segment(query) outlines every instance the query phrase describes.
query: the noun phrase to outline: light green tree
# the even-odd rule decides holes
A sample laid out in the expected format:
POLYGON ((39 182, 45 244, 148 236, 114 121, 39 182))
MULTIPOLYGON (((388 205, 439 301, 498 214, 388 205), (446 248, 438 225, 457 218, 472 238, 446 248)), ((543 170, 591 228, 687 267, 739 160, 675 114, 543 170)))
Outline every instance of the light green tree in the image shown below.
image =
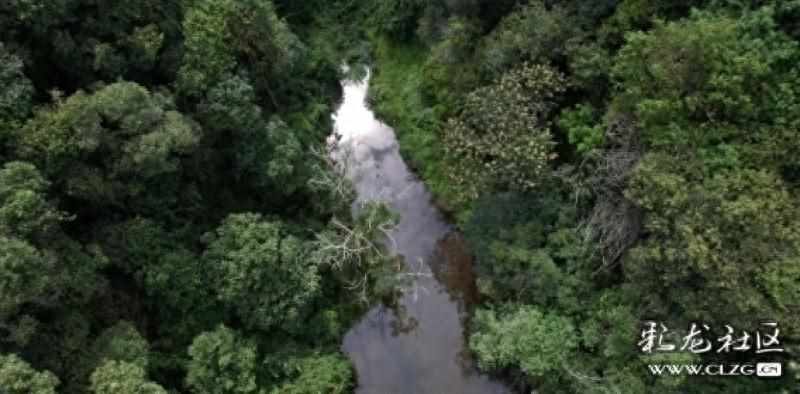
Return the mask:
POLYGON ((306 356, 289 360, 283 364, 290 381, 272 389, 269 394, 316 394, 320 393, 333 394, 342 394, 349 393, 353 387, 353 375, 350 363, 346 358, 339 354, 313 354, 306 356))
POLYGON ((506 313, 500 314, 490 309, 480 309, 476 311, 474 322, 475 328, 469 339, 470 348, 476 353, 480 367, 489 370, 500 369, 516 365, 529 376, 540 377, 561 368, 565 361, 569 359, 578 346, 575 325, 567 318, 552 314, 545 314, 532 306, 518 306, 506 313))
POLYGON ((40 372, 33 369, 28 363, 21 359, 17 355, 12 354, 8 355, 0 355, 0 388, 2 388, 4 394, 56 394, 56 389, 59 384, 59 379, 51 373, 46 371, 40 372))
POLYGON ((148 380, 144 369, 139 365, 122 361, 106 361, 92 373, 90 390, 94 394, 167 394, 167 392, 162 386, 148 380))

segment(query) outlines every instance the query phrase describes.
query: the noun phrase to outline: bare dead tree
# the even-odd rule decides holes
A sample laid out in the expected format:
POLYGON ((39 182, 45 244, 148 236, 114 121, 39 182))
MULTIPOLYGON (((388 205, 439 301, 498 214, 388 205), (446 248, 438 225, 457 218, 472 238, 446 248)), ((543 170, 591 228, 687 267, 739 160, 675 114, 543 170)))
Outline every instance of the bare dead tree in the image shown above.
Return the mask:
POLYGON ((586 237, 599 245, 602 264, 596 272, 610 269, 618 263, 623 255, 637 240, 642 228, 642 211, 636 204, 625 197, 624 191, 631 173, 644 153, 640 138, 640 131, 629 116, 622 114, 617 114, 608 127, 605 134, 605 141, 594 167, 594 173, 589 177, 588 186, 596 197, 595 205, 586 223, 586 237))
POLYGON ((345 147, 339 146, 337 139, 331 139, 324 148, 312 147, 311 152, 313 156, 317 161, 312 177, 308 181, 309 187, 313 190, 327 191, 331 196, 341 201, 351 201, 355 196, 355 191, 352 182, 346 177, 349 173, 352 160, 352 149, 345 147))
POLYGON ((373 210, 365 210, 364 226, 347 225, 335 217, 330 221, 329 230, 321 232, 316 235, 314 256, 319 264, 331 266, 335 269, 340 270, 347 266, 360 268, 371 264, 375 258, 388 258, 385 246, 381 244, 382 239, 378 235, 385 237, 394 245, 395 242, 392 233, 396 225, 392 220, 381 220, 373 210))

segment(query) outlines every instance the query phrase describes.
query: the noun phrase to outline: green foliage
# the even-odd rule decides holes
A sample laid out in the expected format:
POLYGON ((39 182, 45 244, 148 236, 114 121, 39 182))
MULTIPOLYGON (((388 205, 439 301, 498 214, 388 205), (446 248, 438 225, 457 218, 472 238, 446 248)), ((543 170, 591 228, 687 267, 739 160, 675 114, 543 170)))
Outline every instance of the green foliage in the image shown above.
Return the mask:
MULTIPOLYGON (((334 352, 350 322, 364 313, 359 294, 348 287, 358 274, 371 277, 362 289, 372 298, 381 279, 388 276, 388 257, 373 249, 369 264, 340 272, 316 260, 317 234, 332 232, 335 213, 337 225, 364 230, 364 237, 377 237, 380 231, 350 220, 351 195, 322 157, 311 148, 323 146, 331 125, 330 113, 339 92, 340 22, 321 25, 345 5, 272 3, 268 1, 168 1, 12 0, 0 3, 0 80, 6 89, 0 95, 0 347, 58 375, 61 393, 150 393, 183 392, 193 355, 186 352, 193 339, 223 322, 247 332, 270 352, 258 356, 296 360, 296 367, 253 389, 263 393, 280 386, 291 392, 349 391, 353 380, 348 363, 334 352), (315 179, 333 180, 325 189, 315 179), (289 9, 302 9, 306 16, 295 16, 289 9)), ((37 392, 20 379, 20 392, 37 392)), ((203 382, 192 389, 207 390, 203 382)))
MULTIPOLYGON (((764 9, 739 20, 696 12, 690 20, 658 24, 652 32, 631 33, 613 69, 613 74, 621 85, 616 105, 622 110, 635 113, 645 131, 644 137, 650 145, 676 151, 690 147, 705 147, 722 143, 738 145, 748 140, 756 143, 771 144, 777 129, 797 126, 796 119, 787 118, 784 114, 796 112, 798 106, 796 84, 798 74, 794 66, 800 53, 797 43, 776 30, 769 9, 764 9)), ((787 137, 778 132, 778 137, 785 142, 787 137)), ((780 152, 781 146, 770 147, 780 152)))
POLYGON ((9 40, 25 44, 28 60, 32 60, 31 75, 37 86, 43 86, 47 89, 58 88, 70 91, 101 79, 111 81, 122 78, 143 82, 174 73, 174 64, 168 59, 175 55, 178 45, 175 19, 180 12, 177 2, 163 2, 155 0, 145 0, 134 3, 120 0, 106 1, 102 3, 80 0, 41 1, 37 0, 16 0, 3 4, 3 13, 9 17, 0 19, 0 28, 7 32, 9 40), (76 23, 76 13, 80 14, 81 23, 76 23))
POLYGON ((438 132, 443 122, 438 119, 438 110, 427 105, 422 94, 423 84, 426 79, 424 70, 427 53, 423 47, 412 45, 400 45, 385 39, 378 39, 375 53, 376 67, 370 83, 369 100, 371 107, 381 119, 392 125, 397 135, 401 152, 410 165, 426 181, 427 186, 440 202, 449 205, 456 199, 452 197, 457 191, 448 180, 449 163, 445 159, 440 137, 438 132))
POLYGON ((572 109, 564 110, 561 115, 558 123, 560 128, 566 131, 568 136, 569 142, 575 146, 576 150, 580 153, 586 153, 602 144, 603 140, 603 129, 601 124, 597 124, 594 110, 590 105, 581 104, 572 109))
POLYGON ((460 17, 451 17, 447 22, 440 40, 432 46, 429 58, 425 64, 422 88, 424 93, 435 105, 437 115, 454 112, 464 95, 475 88, 479 80, 477 67, 471 62, 480 38, 480 31, 475 21, 460 17))
POLYGON ((546 63, 564 56, 568 42, 579 33, 576 24, 570 20, 565 10, 557 5, 547 8, 543 1, 536 0, 528 3, 505 17, 494 30, 483 39, 479 59, 483 72, 492 79, 497 78, 523 61, 534 63, 546 63))
POLYGON ((800 250, 800 240, 795 230, 797 203, 780 179, 766 171, 745 170, 720 172, 711 177, 694 181, 685 174, 669 167, 673 162, 663 155, 652 154, 645 157, 636 172, 628 191, 629 195, 649 213, 645 225, 649 236, 634 249, 624 267, 632 282, 663 295, 663 304, 667 300, 681 306, 689 318, 717 319, 728 322, 741 320, 769 309, 772 316, 783 316, 779 310, 774 310, 769 301, 771 295, 764 292, 761 276, 773 271, 794 265, 800 250), (721 297, 710 298, 705 295, 712 290, 721 297))
POLYGON ((201 261, 192 251, 176 245, 181 241, 174 234, 170 234, 159 224, 149 219, 137 218, 104 228, 104 251, 114 265, 133 276, 147 294, 158 299, 157 305, 168 314, 178 311, 186 311, 206 303, 208 295, 203 283, 209 280, 201 261))
POLYGON ((103 331, 93 344, 92 352, 99 361, 110 360, 124 362, 138 367, 144 370, 148 367, 149 345, 146 339, 142 337, 134 326, 129 322, 122 321, 103 331))
POLYGON ((0 98, 0 137, 4 134, 5 122, 15 119, 20 119, 26 117, 31 110, 33 99, 34 89, 31 82, 24 74, 22 59, 9 52, 1 42, 0 44, 0 83, 4 88, 0 98))
POLYGON ((178 90, 187 96, 196 96, 230 75, 240 72, 249 73, 256 83, 257 88, 272 100, 272 105, 278 107, 276 92, 270 88, 270 82, 279 82, 280 78, 287 77, 302 57, 305 49, 300 41, 290 30, 287 24, 277 16, 272 1, 234 1, 230 0, 222 1, 203 0, 193 2, 183 22, 183 29, 185 36, 185 52, 182 65, 178 77, 178 90), (239 65, 239 58, 247 59, 245 63, 239 65))
POLYGON ((37 302, 46 304, 52 301, 48 297, 48 290, 52 284, 51 278, 48 274, 53 271, 55 264, 53 257, 38 250, 25 241, 19 239, 0 236, 0 291, 0 317, 4 318, 16 312, 19 307, 27 303, 37 302))
POLYGON ((276 326, 292 324, 304 316, 308 306, 318 294, 321 279, 317 267, 306 255, 307 249, 302 240, 290 234, 286 226, 280 222, 267 220, 257 214, 235 214, 228 217, 216 231, 204 258, 213 273, 215 289, 219 300, 234 306, 248 325, 266 330, 276 326))
POLYGON ((284 367, 292 378, 290 382, 273 389, 271 394, 315 394, 319 393, 334 394, 343 394, 351 392, 352 388, 353 376, 349 360, 338 354, 315 354, 305 357, 289 360, 284 367))
POLYGON ((256 381, 257 369, 257 356, 255 344, 251 341, 241 338, 238 333, 222 325, 213 331, 204 333, 195 338, 189 349, 191 359, 187 368, 186 384, 191 388, 193 393, 202 394, 238 394, 259 393, 259 388, 256 381))
POLYGON ((220 138, 231 135, 235 138, 231 153, 236 163, 234 176, 261 191, 273 191, 277 189, 286 195, 290 195, 303 185, 307 169, 304 162, 306 158, 296 132, 277 116, 266 122, 260 107, 256 104, 257 100, 254 88, 244 79, 234 76, 220 82, 208 91, 206 98, 200 106, 200 115, 204 125, 214 132, 214 137, 220 138))
POLYGON ((56 388, 59 384, 59 380, 56 376, 49 372, 39 372, 33 369, 27 362, 12 354, 13 355, 0 355, 0 385, 3 389, 3 393, 12 394, 56 394, 56 388))
POLYGON ((134 83, 120 82, 102 88, 92 95, 79 92, 59 103, 53 108, 40 111, 25 127, 20 135, 19 155, 39 164, 47 176, 56 177, 58 186, 69 196, 101 206, 108 205, 124 206, 129 198, 141 198, 149 192, 149 181, 175 175, 180 169, 180 158, 196 149, 201 135, 194 123, 173 109, 168 97, 150 93, 143 87, 134 83))
POLYGON ((49 186, 49 182, 45 180, 35 166, 25 162, 7 162, 0 170, 0 234, 15 235, 31 240, 43 240, 52 235, 58 229, 59 223, 67 219, 66 214, 58 211, 51 202, 46 199, 46 192, 49 186))
POLYGON ((413 37, 417 27, 417 19, 424 6, 427 1, 421 0, 400 0, 391 2, 387 2, 378 0, 373 0, 368 2, 367 6, 370 11, 369 21, 372 25, 371 27, 378 33, 389 37, 400 42, 407 41, 413 37))
POLYGON ((140 366, 132 363, 117 361, 107 361, 93 372, 91 376, 91 390, 93 394, 168 394, 164 388, 157 384, 147 380, 145 370, 140 366))
POLYGON ((555 157, 553 150, 554 143, 549 129, 548 120, 555 99, 564 88, 563 75, 548 67, 526 65, 505 74, 493 84, 470 93, 466 98, 459 117, 450 119, 444 131, 443 143, 448 154, 454 156, 454 167, 450 173, 451 179, 462 191, 466 198, 472 199, 485 190, 497 187, 509 187, 521 190, 529 190, 540 182, 540 178, 548 170, 548 162, 555 157))
POLYGON ((369 104, 397 132, 402 152, 442 205, 457 217, 473 252, 481 301, 467 337, 481 367, 511 378, 520 391, 595 393, 782 393, 795 387, 800 274, 798 212, 800 97, 799 1, 618 0, 584 1, 443 0, 439 1, 140 0, 0 0, 0 194, 0 349, 0 391, 6 394, 88 393, 345 393, 357 386, 349 361, 337 351, 343 334, 372 301, 395 292, 397 260, 383 249, 383 237, 397 218, 379 203, 364 207, 350 220, 353 189, 316 150, 329 133, 344 62, 357 74, 362 62, 374 62, 369 104), (646 363, 742 362, 726 355, 641 355, 635 347, 641 319, 661 319, 672 328, 691 320, 751 328, 753 315, 781 322, 785 379, 651 377, 646 363))
POLYGON ((615 104, 619 110, 635 113, 651 152, 643 157, 625 193, 646 211, 646 236, 631 253, 624 265, 626 274, 637 287, 659 294, 659 300, 645 306, 650 313, 664 314, 679 307, 683 318, 746 323, 746 317, 766 310, 785 321, 794 320, 786 312, 784 287, 775 282, 774 272, 783 272, 791 278, 799 251, 794 230, 796 197, 784 180, 796 164, 791 155, 799 120, 785 114, 796 112, 798 94, 793 87, 798 75, 792 65, 800 54, 796 43, 775 29, 772 10, 766 8, 735 18, 695 12, 689 20, 658 24, 652 32, 631 34, 613 70, 621 85, 615 104), (708 297, 710 291, 721 296, 708 297))
POLYGON ((560 368, 577 346, 575 338, 576 331, 573 323, 567 318, 550 314, 545 314, 533 307, 522 306, 501 315, 492 310, 477 310, 474 319, 474 332, 469 339, 470 347, 477 355, 479 364, 484 368, 497 369, 517 365, 526 373, 532 376, 543 376, 560 368))
POLYGON ((497 195, 485 195, 475 203, 468 221, 463 226, 465 236, 472 247, 476 257, 475 268, 479 290, 485 296, 495 301, 524 300, 544 305, 552 303, 567 285, 561 268, 564 262, 560 246, 548 239, 572 224, 572 214, 555 195, 505 193, 497 195))

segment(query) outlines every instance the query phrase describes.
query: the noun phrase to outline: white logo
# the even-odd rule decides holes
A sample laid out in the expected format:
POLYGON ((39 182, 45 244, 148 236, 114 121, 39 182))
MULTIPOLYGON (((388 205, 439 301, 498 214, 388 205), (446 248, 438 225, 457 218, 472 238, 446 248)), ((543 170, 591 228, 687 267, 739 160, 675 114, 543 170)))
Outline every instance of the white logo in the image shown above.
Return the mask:
POLYGON ((756 368, 756 372, 757 376, 766 377, 780 377, 782 374, 782 363, 757 363, 756 368))

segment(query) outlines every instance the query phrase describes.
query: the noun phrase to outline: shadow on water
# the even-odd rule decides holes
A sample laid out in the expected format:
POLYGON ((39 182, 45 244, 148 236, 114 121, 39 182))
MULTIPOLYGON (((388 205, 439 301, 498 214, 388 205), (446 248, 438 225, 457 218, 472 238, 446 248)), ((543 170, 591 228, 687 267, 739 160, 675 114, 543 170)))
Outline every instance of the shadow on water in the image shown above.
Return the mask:
POLYGON ((452 229, 432 203, 430 195, 422 183, 411 173, 401 157, 393 130, 376 119, 365 103, 369 75, 363 81, 343 81, 344 100, 334 117, 340 152, 346 150, 348 154, 339 156, 338 160, 348 160, 348 175, 355 185, 359 202, 378 200, 385 202, 400 214, 401 220, 392 235, 397 253, 403 256, 407 269, 413 280, 393 308, 379 305, 371 309, 345 336, 343 348, 355 365, 359 381, 358 394, 478 394, 509 393, 506 388, 477 371, 472 361, 466 356, 463 324, 467 314, 468 303, 475 302, 477 298, 469 255, 457 235, 452 235, 452 229))

